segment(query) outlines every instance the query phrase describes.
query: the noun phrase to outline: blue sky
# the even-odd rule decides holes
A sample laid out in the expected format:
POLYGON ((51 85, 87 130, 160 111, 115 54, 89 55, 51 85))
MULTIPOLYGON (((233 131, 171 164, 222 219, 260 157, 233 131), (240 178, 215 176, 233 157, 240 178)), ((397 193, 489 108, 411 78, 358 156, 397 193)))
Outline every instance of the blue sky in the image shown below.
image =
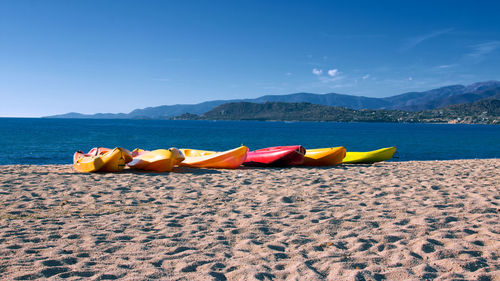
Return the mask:
POLYGON ((466 84, 488 80, 500 80, 500 2, 496 1, 163 1, 140 1, 112 0, 100 1, 50 0, 44 1, 2 0, 0 7, 0 116, 41 116, 75 111, 85 113, 110 112, 128 112, 136 108, 168 104, 193 103, 216 99, 250 98, 270 94, 283 94, 299 92, 326 93, 330 92, 377 97, 384 97, 410 91, 426 90, 450 84, 466 84))

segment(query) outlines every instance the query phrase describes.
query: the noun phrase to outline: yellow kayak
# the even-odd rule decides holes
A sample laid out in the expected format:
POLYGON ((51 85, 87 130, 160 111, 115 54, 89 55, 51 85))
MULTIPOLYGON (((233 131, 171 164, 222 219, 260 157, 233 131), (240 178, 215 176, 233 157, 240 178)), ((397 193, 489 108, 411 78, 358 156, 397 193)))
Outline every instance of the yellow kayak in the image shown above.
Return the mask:
POLYGON ((159 172, 170 172, 174 166, 179 164, 184 158, 183 154, 176 148, 171 148, 169 149, 159 149, 151 151, 147 151, 140 149, 134 149, 132 152, 133 160, 127 165, 134 169, 145 170, 159 172))
POLYGON ((341 163, 372 163, 376 162, 385 161, 391 159, 396 151, 396 147, 387 147, 389 148, 384 148, 377 150, 365 152, 347 152, 345 157, 341 163))
POLYGON ((201 168, 225 168, 230 169, 239 167, 244 161, 246 157, 248 151, 248 147, 242 146, 234 149, 221 152, 208 151, 191 149, 179 149, 185 155, 185 160, 178 165, 183 166, 201 168))
POLYGON ((73 159, 74 163, 73 167, 79 172, 118 172, 123 170, 126 163, 132 161, 132 157, 129 151, 122 148, 118 147, 113 149, 103 148, 94 148, 86 154, 80 151, 75 152, 73 159))
POLYGON ((307 149, 306 152, 303 165, 306 166, 330 166, 340 164, 346 155, 346 148, 342 147, 336 147, 313 149, 307 149))

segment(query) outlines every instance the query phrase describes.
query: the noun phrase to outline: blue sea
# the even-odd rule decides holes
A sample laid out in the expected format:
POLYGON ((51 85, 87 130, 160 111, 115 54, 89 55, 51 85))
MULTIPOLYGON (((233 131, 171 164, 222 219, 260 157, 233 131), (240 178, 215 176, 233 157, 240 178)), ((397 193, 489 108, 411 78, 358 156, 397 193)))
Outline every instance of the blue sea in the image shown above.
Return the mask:
POLYGON ((0 118, 0 164, 71 164, 73 153, 77 150, 87 151, 94 147, 123 147, 131 150, 135 148, 151 149, 175 147, 222 151, 246 144, 251 150, 272 146, 301 144, 307 148, 316 148, 338 146, 345 146, 348 151, 366 151, 396 145, 400 157, 392 161, 469 159, 474 158, 500 158, 500 126, 489 125, 407 124, 379 123, 292 122, 226 121, 134 120, 53 119, 21 118, 0 118))

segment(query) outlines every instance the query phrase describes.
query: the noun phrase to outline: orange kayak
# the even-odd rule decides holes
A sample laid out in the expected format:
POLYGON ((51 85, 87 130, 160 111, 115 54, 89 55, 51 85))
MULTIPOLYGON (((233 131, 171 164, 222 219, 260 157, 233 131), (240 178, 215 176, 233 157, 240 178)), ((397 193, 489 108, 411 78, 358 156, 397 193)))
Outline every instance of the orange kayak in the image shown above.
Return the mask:
POLYGON ((199 168, 215 168, 232 169, 237 168, 245 161, 249 147, 243 146, 234 149, 221 152, 208 151, 192 149, 179 149, 184 155, 185 159, 178 165, 183 166, 199 168))
POLYGON ((170 172, 174 166, 179 164, 184 158, 183 154, 176 148, 171 148, 167 149, 159 149, 151 151, 148 151, 140 149, 136 149, 132 151, 133 160, 127 164, 133 169, 144 170, 159 172, 170 172))
POLYGON ((331 166, 341 164, 343 159, 346 155, 346 148, 342 147, 336 147, 313 149, 307 149, 306 152, 303 165, 306 166, 331 166))

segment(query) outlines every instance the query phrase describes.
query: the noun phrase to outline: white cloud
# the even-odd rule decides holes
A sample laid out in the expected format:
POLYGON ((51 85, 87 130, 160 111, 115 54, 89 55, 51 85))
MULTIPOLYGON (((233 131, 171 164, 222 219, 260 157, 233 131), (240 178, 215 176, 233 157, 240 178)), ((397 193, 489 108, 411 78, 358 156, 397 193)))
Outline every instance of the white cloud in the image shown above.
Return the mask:
POLYGON ((404 45, 403 48, 404 50, 408 50, 413 48, 425 41, 442 35, 450 32, 454 30, 453 28, 449 28, 447 29, 437 30, 433 32, 426 34, 418 36, 413 37, 407 40, 404 45))
POLYGON ((321 69, 317 69, 315 67, 312 71, 313 74, 318 76, 322 75, 322 71, 323 72, 321 69))
POLYGON ((408 80, 411 81, 414 79, 412 77, 408 77, 408 80))
POLYGON ((488 54, 494 51, 499 48, 500 48, 500 41, 491 41, 489 42, 483 43, 471 46, 472 50, 468 55, 470 57, 474 58, 479 59, 488 54))
POLYGON ((363 76, 362 79, 365 80, 371 77, 371 75, 369 74, 367 74, 363 76))
POLYGON ((445 69, 452 68, 458 66, 458 64, 449 64, 447 65, 440 65, 436 67, 440 69, 445 69))
POLYGON ((338 69, 330 69, 332 70, 328 70, 328 74, 329 76, 334 77, 338 75, 339 75, 339 73, 338 69))

